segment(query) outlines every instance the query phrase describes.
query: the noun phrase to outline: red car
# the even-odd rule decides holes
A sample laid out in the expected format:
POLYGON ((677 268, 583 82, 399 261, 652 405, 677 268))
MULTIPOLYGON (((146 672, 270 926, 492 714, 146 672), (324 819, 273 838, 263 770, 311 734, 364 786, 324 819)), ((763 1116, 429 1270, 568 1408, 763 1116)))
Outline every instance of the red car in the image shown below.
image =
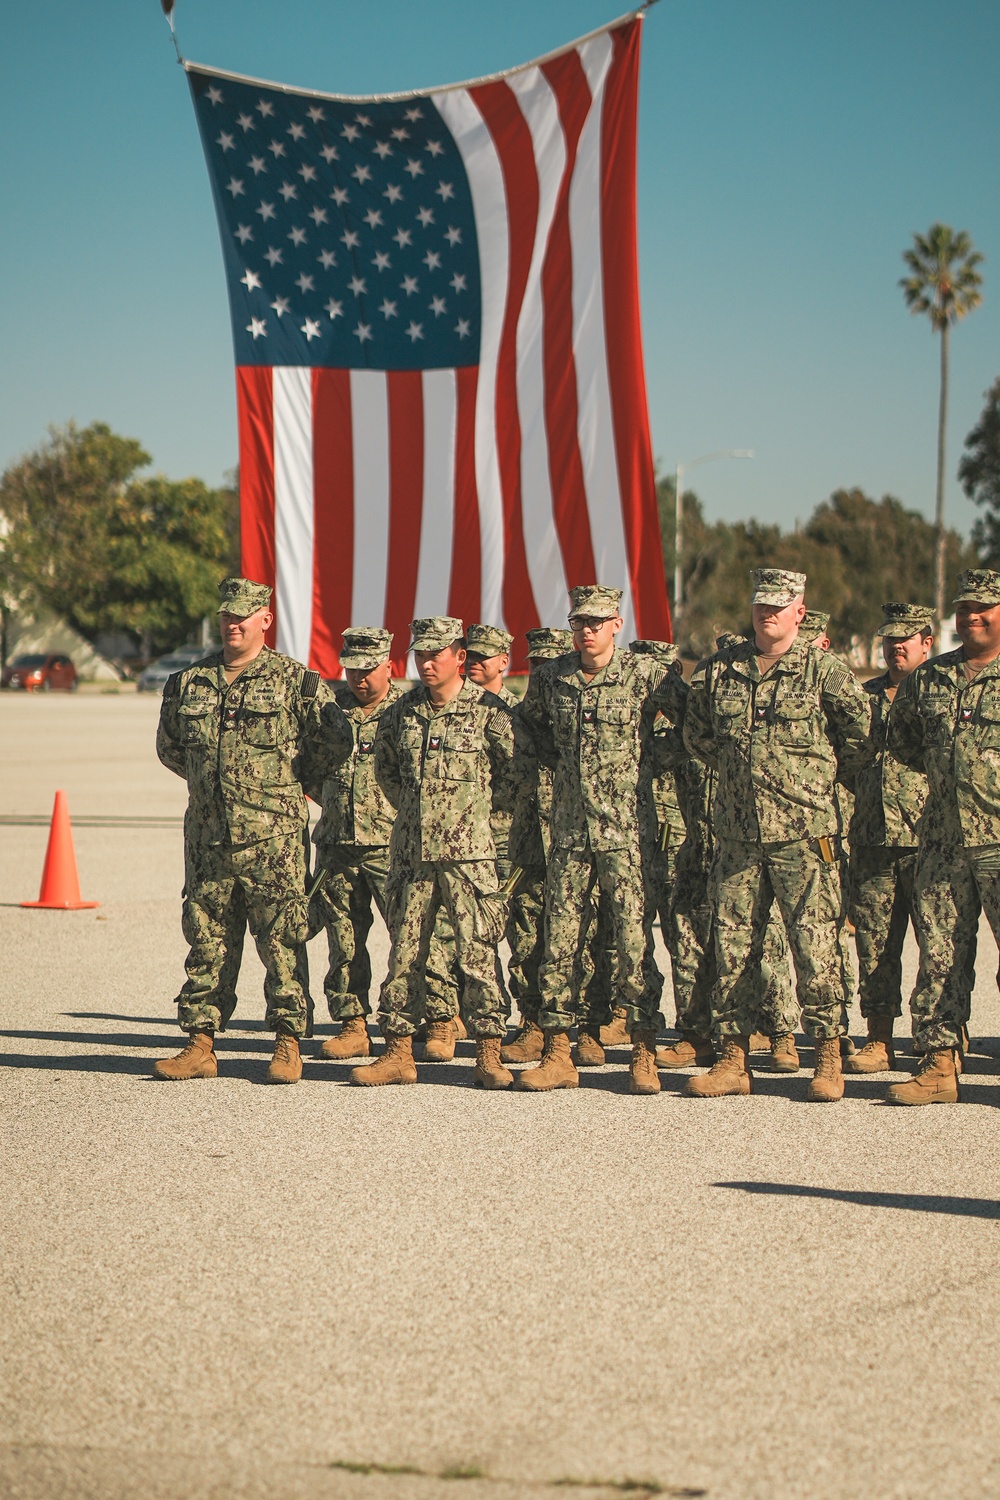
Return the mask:
POLYGON ((73 663, 69 657, 56 653, 16 655, 5 667, 0 678, 0 687, 30 691, 40 690, 44 691, 55 690, 74 691, 77 686, 77 674, 73 663))

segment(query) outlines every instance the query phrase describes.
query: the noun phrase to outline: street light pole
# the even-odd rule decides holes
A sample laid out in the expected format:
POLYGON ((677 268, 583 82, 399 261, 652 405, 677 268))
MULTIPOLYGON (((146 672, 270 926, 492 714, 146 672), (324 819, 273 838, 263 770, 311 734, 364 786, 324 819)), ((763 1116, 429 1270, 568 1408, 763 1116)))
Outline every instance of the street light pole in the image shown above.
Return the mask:
POLYGON ((703 455, 685 464, 679 463, 676 467, 675 492, 675 548, 673 634, 676 642, 682 611, 683 580, 682 573, 683 519, 683 487, 685 473, 702 464, 724 458, 740 458, 753 459, 754 450, 731 449, 718 451, 703 455))

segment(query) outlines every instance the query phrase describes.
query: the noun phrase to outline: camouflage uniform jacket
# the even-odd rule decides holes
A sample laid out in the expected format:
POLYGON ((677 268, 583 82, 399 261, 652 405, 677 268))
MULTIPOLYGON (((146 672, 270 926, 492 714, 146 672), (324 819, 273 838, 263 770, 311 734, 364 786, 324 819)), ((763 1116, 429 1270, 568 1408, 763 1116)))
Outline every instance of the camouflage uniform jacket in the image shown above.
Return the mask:
POLYGON ((963 649, 959 648, 920 665, 902 681, 894 702, 889 728, 889 748, 904 765, 926 772, 928 787, 925 819, 921 826, 921 843, 933 836, 957 837, 967 847, 1000 844, 1000 658, 986 665, 969 684, 965 681, 963 649))
POLYGON ((351 752, 351 729, 323 680, 292 659, 266 648, 229 685, 226 680, 221 651, 169 678, 165 685, 157 737, 157 754, 164 765, 186 780, 190 793, 184 833, 203 845, 246 845, 303 828, 308 822, 305 792, 319 800, 323 783, 351 752))
POLYGON ((320 849, 343 844, 367 847, 384 847, 389 843, 395 812, 375 778, 375 744, 383 714, 403 694, 396 682, 390 682, 387 696, 366 715, 346 683, 332 684, 332 692, 351 726, 353 738, 352 754, 323 785, 322 800, 323 812, 314 834, 314 841, 320 849))
POLYGON ((719 774, 712 815, 715 836, 750 842, 784 842, 837 834, 834 782, 838 773, 849 776, 861 769, 871 754, 869 700, 849 670, 825 654, 797 642, 762 677, 753 640, 721 651, 699 664, 693 677, 684 722, 684 739, 688 749, 719 774))
POLYGON ((914 847, 918 844, 917 825, 923 813, 927 797, 927 779, 923 773, 900 762, 887 747, 892 702, 887 691, 891 685, 888 671, 862 685, 872 701, 872 736, 875 758, 854 777, 855 808, 850 827, 850 840, 853 847, 914 847))
POLYGON ((553 767, 552 845, 560 848, 606 850, 630 847, 651 831, 640 823, 656 822, 651 802, 645 807, 640 796, 640 764, 658 709, 671 707, 675 684, 682 680, 652 656, 616 650, 608 664, 588 682, 581 670, 579 652, 556 658, 532 675, 520 710, 542 762, 553 767))
MULTIPOLYGON (((390 846, 392 862, 411 867, 422 861, 493 861, 497 853, 491 823, 494 809, 512 813, 517 797, 518 776, 514 766, 515 722, 513 713, 500 699, 466 679, 459 694, 436 711, 426 688, 420 685, 399 698, 385 713, 376 741, 375 774, 385 795, 397 811, 390 846)), ((530 772, 529 760, 522 758, 523 773, 530 772)))

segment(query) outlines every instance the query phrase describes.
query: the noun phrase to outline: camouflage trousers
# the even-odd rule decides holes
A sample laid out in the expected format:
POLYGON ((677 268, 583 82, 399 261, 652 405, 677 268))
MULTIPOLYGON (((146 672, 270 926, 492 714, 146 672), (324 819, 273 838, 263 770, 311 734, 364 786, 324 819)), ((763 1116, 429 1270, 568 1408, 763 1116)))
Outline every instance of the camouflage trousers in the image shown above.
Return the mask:
POLYGON ((919 970, 912 1003, 914 1041, 924 1050, 959 1046, 962 1026, 968 1026, 975 975, 976 940, 981 912, 985 912, 994 935, 1000 942, 1000 844, 967 848, 957 841, 928 841, 919 850, 915 881, 915 922, 920 952, 919 970))
POLYGON ((908 925, 915 917, 915 884, 917 848, 904 846, 860 847, 852 849, 849 910, 854 927, 858 959, 860 1009, 863 1017, 899 1017, 902 1013, 902 953, 908 925))
MULTIPOLYGON (((709 867, 703 845, 684 843, 678 855, 675 894, 671 914, 678 957, 674 967, 675 1028, 684 1035, 706 1038, 712 1035, 712 995, 718 977, 713 933, 709 867)), ((773 1038, 797 1031, 799 1014, 790 973, 788 943, 779 911, 772 907, 765 928, 759 964, 750 967, 741 983, 747 989, 754 1018, 752 1029, 773 1038)))
POLYGON ((426 988, 412 980, 426 968, 440 909, 444 908, 455 947, 455 961, 462 975, 461 1012, 471 1036, 501 1036, 505 1033, 507 1008, 497 950, 505 922, 496 915, 495 901, 484 900, 498 889, 494 861, 424 861, 411 868, 390 873, 389 908, 392 943, 388 972, 380 993, 379 1021, 383 1034, 413 1035, 425 1018, 426 988))
POLYGON ((511 989, 522 1019, 537 1023, 541 999, 539 988, 539 972, 544 956, 545 866, 538 866, 526 870, 512 898, 506 932, 511 954, 509 972, 511 989))
MULTIPOLYGON (((433 1022, 451 1020, 460 1014, 460 998, 464 983, 461 969, 458 963, 455 938, 446 906, 442 903, 437 913, 426 963, 416 981, 424 986, 424 1013, 426 1020, 433 1022)), ((502 884, 511 872, 508 860, 498 858, 496 862, 498 884, 502 884)), ((505 1005, 510 1006, 504 986, 505 1005)))
POLYGON ((304 983, 304 946, 308 929, 306 903, 306 853, 303 835, 295 833, 236 848, 186 843, 182 930, 190 949, 185 965, 187 977, 177 1000, 179 1026, 186 1031, 219 1029, 235 1007, 235 985, 245 930, 248 924, 265 970, 266 1025, 301 1036, 306 1032, 308 999, 304 983))
POLYGON ((657 1030, 659 1000, 663 981, 654 960, 652 932, 653 906, 638 850, 633 847, 602 851, 553 848, 549 857, 545 890, 545 956, 539 976, 540 1005, 539 1025, 545 1029, 566 1030, 588 1018, 579 983, 578 956, 587 944, 597 896, 605 897, 614 946, 616 995, 625 1008, 630 1029, 657 1030))
POLYGON ((328 873, 314 900, 310 914, 311 929, 316 932, 326 928, 330 964, 323 984, 331 1020, 338 1022, 369 1015, 372 974, 367 942, 374 918, 373 904, 384 920, 386 916, 386 888, 389 872, 387 847, 336 845, 319 850, 320 864, 328 873))
POLYGON ((842 893, 839 862, 825 863, 815 841, 803 840, 768 845, 718 839, 710 877, 717 976, 713 994, 713 1028, 716 1041, 754 1032, 757 1016, 753 970, 762 964, 765 934, 773 906, 776 902, 795 961, 797 992, 806 1031, 819 1040, 845 1034, 845 990, 841 944, 842 893))

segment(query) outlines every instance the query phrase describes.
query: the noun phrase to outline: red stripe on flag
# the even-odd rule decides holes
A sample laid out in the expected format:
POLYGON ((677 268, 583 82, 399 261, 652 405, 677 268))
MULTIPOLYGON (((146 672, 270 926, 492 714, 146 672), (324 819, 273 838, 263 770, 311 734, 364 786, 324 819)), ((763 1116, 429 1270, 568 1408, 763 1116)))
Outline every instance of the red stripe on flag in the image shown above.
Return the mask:
MULTIPOLYGON (((241 569, 244 577, 274 587, 276 575, 275 558, 275 514, 272 373, 269 367, 241 367, 236 368, 240 482, 241 569)), ((273 623, 267 635, 268 643, 274 645, 277 623, 273 623)))
POLYGON ((644 638, 671 640, 671 629, 659 530, 640 326, 636 222, 636 145, 638 78, 642 22, 636 19, 611 32, 614 53, 606 84, 602 120, 602 247, 606 342, 618 472, 631 587, 639 635, 644 638))
POLYGON ((593 100, 579 54, 573 50, 545 64, 541 69, 556 97, 565 142, 566 160, 542 270, 544 331, 545 418, 554 519, 558 534, 567 588, 596 580, 596 573, 579 440, 579 406, 573 346, 573 259, 569 214, 571 188, 579 140, 593 100))
POLYGON ((507 295, 496 373, 496 426, 500 477, 504 508, 505 550, 503 601, 505 622, 510 631, 517 635, 540 624, 528 573, 523 527, 521 473, 521 433, 517 393, 517 327, 531 264, 539 207, 539 187, 531 134, 513 92, 505 82, 498 82, 473 88, 469 93, 480 111, 493 140, 502 171, 507 208, 509 257, 507 295))
POLYGON ((317 368, 312 371, 313 398, 314 573, 313 592, 313 617, 309 666, 325 677, 340 677, 339 649, 344 628, 351 623, 354 553, 354 506, 353 447, 350 370, 317 368))
POLYGON ((475 433, 478 366, 456 369, 456 423, 454 513, 448 611, 450 615, 467 623, 479 621, 481 602, 481 537, 475 461, 475 433))
POLYGON ((409 637, 408 626, 414 614, 419 560, 423 497, 424 445, 424 418, 422 372, 418 371, 394 371, 387 374, 388 385, 390 504, 384 626, 394 634, 393 668, 396 675, 405 676, 409 637))

